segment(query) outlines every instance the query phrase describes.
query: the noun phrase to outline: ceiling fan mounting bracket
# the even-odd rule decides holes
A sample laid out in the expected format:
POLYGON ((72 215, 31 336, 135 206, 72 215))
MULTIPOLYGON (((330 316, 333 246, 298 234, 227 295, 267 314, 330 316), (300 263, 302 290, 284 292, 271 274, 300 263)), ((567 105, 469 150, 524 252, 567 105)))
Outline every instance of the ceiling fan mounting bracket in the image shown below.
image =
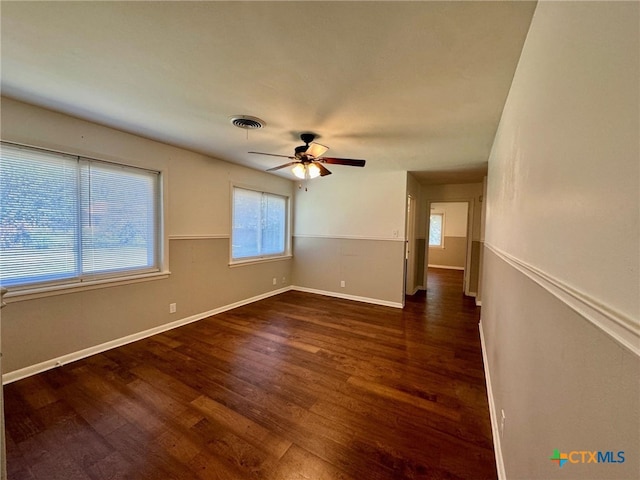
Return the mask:
POLYGON ((316 135, 312 133, 302 133, 300 136, 301 140, 307 144, 307 145, 314 141, 316 135))

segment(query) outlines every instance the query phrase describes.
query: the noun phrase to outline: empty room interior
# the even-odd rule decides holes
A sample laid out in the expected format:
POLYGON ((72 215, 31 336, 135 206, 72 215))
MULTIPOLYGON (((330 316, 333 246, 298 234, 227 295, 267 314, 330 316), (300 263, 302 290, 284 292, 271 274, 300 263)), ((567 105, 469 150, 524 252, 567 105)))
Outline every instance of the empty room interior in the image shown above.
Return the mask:
POLYGON ((637 479, 640 472, 640 4, 635 1, 429 1, 29 2, 1 1, 0 198, 1 479, 141 479, 308 480, 467 479, 637 479))

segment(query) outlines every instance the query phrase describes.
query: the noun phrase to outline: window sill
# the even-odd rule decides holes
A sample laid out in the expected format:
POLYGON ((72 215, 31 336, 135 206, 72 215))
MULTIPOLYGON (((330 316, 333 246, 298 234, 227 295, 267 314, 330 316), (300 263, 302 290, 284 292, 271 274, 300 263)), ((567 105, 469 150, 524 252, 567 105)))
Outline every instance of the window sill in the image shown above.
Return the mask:
POLYGON ((249 265, 279 261, 288 260, 292 259, 294 257, 291 255, 281 255, 283 256, 266 257, 258 258, 254 258, 243 260, 230 261, 228 265, 232 268, 249 265))
POLYGON ((43 286, 21 289, 7 292, 4 296, 4 301, 8 304, 28 300, 91 290, 156 280, 167 279, 170 275, 170 271, 155 272, 129 276, 79 282, 74 283, 43 286))

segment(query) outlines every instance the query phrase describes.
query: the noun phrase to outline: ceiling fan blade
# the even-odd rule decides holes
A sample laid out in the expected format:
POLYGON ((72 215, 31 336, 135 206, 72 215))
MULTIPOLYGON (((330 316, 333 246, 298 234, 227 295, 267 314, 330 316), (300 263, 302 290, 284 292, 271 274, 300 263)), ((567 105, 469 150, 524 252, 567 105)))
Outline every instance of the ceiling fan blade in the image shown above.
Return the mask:
POLYGON ((345 165, 350 166, 365 167, 366 160, 356 159, 334 158, 330 157, 324 157, 317 160, 320 162, 330 164, 345 165))
POLYGON ((320 170, 320 177, 332 174, 332 172, 327 169, 322 163, 318 162, 313 162, 320 170))
POLYGON ((321 156, 330 148, 323 145, 314 142, 314 143, 309 144, 309 146, 305 152, 307 155, 311 155, 312 157, 317 158, 321 157, 321 156))
POLYGON ((275 154, 260 152, 256 152, 252 151, 247 153, 252 154, 257 154, 271 156, 280 157, 285 158, 294 159, 295 157, 284 155, 275 154))
MULTIPOLYGON (((278 166, 265 170, 268 171, 273 171, 277 170, 294 165, 300 162, 296 161, 293 161, 295 162, 291 162, 278 166)), ((291 158, 290 156, 289 158, 291 158)))

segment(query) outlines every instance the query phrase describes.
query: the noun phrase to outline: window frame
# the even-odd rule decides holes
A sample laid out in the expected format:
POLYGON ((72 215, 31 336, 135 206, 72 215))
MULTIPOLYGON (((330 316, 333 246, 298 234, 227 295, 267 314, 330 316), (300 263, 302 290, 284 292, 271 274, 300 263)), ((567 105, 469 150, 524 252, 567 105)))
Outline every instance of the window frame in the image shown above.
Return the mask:
POLYGON ((429 248, 437 248, 444 249, 445 225, 445 212, 431 212, 430 215, 429 230, 429 234, 427 240, 429 248), (436 215, 441 216, 441 228, 440 243, 433 245, 430 243, 431 231, 431 216, 436 215))
POLYGON ((268 190, 263 188, 232 182, 230 185, 230 222, 229 245, 229 267, 235 267, 260 263, 287 260, 292 259, 291 243, 292 245, 291 236, 291 196, 287 194, 268 190), (284 244, 284 252, 275 254, 261 255, 249 257, 233 258, 234 227, 233 223, 235 211, 234 194, 235 189, 239 189, 251 191, 265 195, 270 195, 280 197, 285 200, 285 221, 284 244))
MULTIPOLYGON (((157 175, 154 195, 156 231, 154 237, 154 266, 146 268, 134 269, 113 270, 100 273, 90 272, 84 273, 80 271, 78 275, 67 279, 48 280, 16 285, 5 286, 9 292, 5 295, 5 299, 17 301, 79 291, 165 278, 169 277, 168 264, 168 241, 165 230, 166 177, 162 170, 127 163, 119 161, 108 160, 36 146, 1 140, 0 147, 7 146, 27 150, 38 151, 63 157, 72 157, 77 164, 79 177, 82 165, 101 164, 119 169, 144 171, 157 175)), ((82 225, 80 222, 78 236, 75 240, 80 249, 76 254, 82 257, 82 225)), ((75 196, 79 210, 81 204, 80 185, 75 196)))

